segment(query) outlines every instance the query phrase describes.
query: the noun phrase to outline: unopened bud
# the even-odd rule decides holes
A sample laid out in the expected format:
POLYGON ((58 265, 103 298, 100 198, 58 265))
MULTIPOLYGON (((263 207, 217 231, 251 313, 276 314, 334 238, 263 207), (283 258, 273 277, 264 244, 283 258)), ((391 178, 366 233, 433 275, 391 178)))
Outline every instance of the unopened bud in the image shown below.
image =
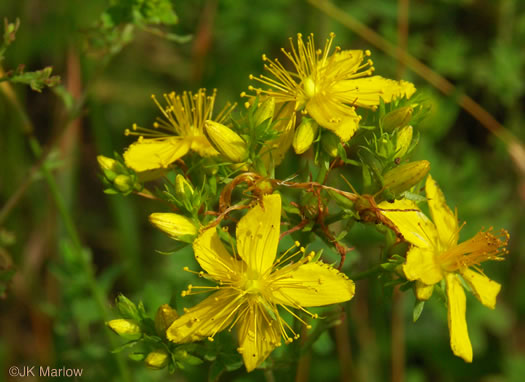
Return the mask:
POLYGON ((412 142, 413 130, 412 126, 406 126, 398 131, 396 142, 396 156, 402 158, 407 152, 412 142))
POLYGON ((110 171, 116 172, 116 166, 118 162, 112 158, 106 157, 102 155, 98 155, 97 158, 98 163, 100 167, 103 171, 109 170, 110 171))
POLYGON ((117 175, 113 180, 113 184, 116 189, 121 192, 126 193, 131 191, 134 187, 134 183, 130 176, 121 174, 122 175, 117 175))
POLYGON ((158 349, 153 351, 148 354, 144 361, 146 366, 151 369, 161 369, 167 366, 169 357, 169 355, 166 350, 162 349, 158 349))
POLYGON ((430 163, 426 160, 421 160, 400 165, 388 171, 384 176, 384 187, 396 195, 409 189, 423 179, 428 173, 430 169, 430 163))
POLYGON ((131 319, 115 319, 106 323, 107 326, 120 336, 132 340, 137 339, 141 337, 141 331, 140 327, 136 321, 131 319))
POLYGON ((177 311, 171 307, 167 304, 162 304, 158 309, 155 318, 155 326, 157 333, 163 337, 165 337, 165 333, 167 328, 179 317, 177 311))
POLYGON ((330 132, 324 131, 322 136, 321 143, 323 149, 328 155, 332 157, 336 157, 338 154, 338 149, 340 142, 340 138, 338 137, 334 134, 330 132))
POLYGON ((318 128, 318 124, 313 120, 309 118, 303 118, 302 122, 296 130, 293 140, 293 145, 294 149, 297 154, 301 154, 305 152, 309 149, 313 142, 317 133, 318 128))
POLYGON ((243 162, 247 157, 247 149, 246 144, 240 136, 232 130, 224 125, 209 120, 205 122, 205 131, 206 135, 216 150, 229 160, 235 163, 243 162))
POLYGON ((124 318, 134 318, 138 317, 138 310, 136 305, 130 300, 125 296, 123 294, 119 294, 116 299, 116 306, 120 313, 124 318))
POLYGON ((175 191, 176 195, 178 198, 183 200, 193 196, 194 191, 193 188, 186 178, 180 174, 179 173, 176 177, 175 184, 175 191))
POLYGON ((115 177, 124 170, 120 164, 115 160, 111 158, 100 155, 97 158, 98 163, 106 179, 111 182, 114 181, 115 177))
POLYGON ((392 111, 388 113, 382 117, 382 122, 383 130, 387 132, 391 131, 396 128, 404 126, 408 124, 412 116, 413 110, 412 106, 406 106, 392 111))
POLYGON ((197 232, 197 229, 192 221, 188 218, 184 216, 173 213, 154 213, 149 216, 150 222, 162 231, 168 234, 171 238, 175 240, 179 240, 184 239, 185 236, 188 237, 196 236, 197 232))
POLYGON ((254 116, 254 120, 256 127, 262 123, 268 119, 272 119, 274 114, 275 108, 275 99, 272 97, 268 97, 265 101, 260 104, 255 112, 254 116))

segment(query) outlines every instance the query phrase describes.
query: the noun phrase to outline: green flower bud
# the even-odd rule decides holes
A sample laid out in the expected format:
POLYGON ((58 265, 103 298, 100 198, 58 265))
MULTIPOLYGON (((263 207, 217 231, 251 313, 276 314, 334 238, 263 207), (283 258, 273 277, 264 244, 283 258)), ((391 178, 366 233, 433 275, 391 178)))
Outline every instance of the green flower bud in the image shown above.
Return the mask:
POLYGON ((194 191, 193 188, 186 178, 180 174, 179 173, 176 177, 175 184, 175 192, 177 197, 182 200, 185 200, 193 196, 194 191))
POLYGON ((139 316, 137 306, 130 300, 126 297, 121 294, 117 296, 116 300, 116 304, 117 308, 122 316, 125 318, 129 318, 133 319, 138 317, 139 316))
POLYGON ((247 146, 243 139, 235 132, 224 125, 210 120, 205 122, 205 133, 213 147, 229 160, 235 163, 242 162, 247 159, 247 146))
POLYGON ((130 176, 121 174, 122 175, 117 175, 113 180, 113 181, 114 188, 123 193, 126 193, 132 191, 134 187, 134 183, 130 176))
POLYGON ((409 189, 423 179, 428 173, 430 169, 430 163, 426 160, 421 160, 400 165, 388 171, 384 176, 384 186, 394 194, 399 194, 409 189))
POLYGON ((407 106, 392 111, 388 113, 382 117, 382 122, 383 130, 388 132, 394 130, 395 128, 404 126, 408 124, 412 116, 413 110, 412 106, 407 106))
POLYGON ((275 111, 275 99, 272 97, 268 97, 263 103, 259 105, 254 115, 254 121, 256 126, 260 125, 263 122, 268 119, 272 119, 275 111))
POLYGON ((155 369, 156 370, 161 369, 167 366, 169 358, 169 354, 163 349, 158 349, 149 353, 146 357, 144 361, 146 366, 151 369, 155 369))
POLYGON ((409 148, 412 141, 413 130, 412 126, 406 126, 398 131, 396 139, 396 155, 401 158, 406 154, 409 148))
POLYGON ((179 317, 177 311, 171 307, 167 304, 162 304, 158 309, 155 318, 155 326, 157 333, 163 337, 165 337, 165 333, 168 327, 179 317))
POLYGON ((305 152, 309 149, 313 142, 317 133, 318 128, 318 124, 312 119, 308 118, 303 118, 302 122, 296 130, 293 140, 293 145, 294 149, 297 154, 301 154, 305 152))
POLYGON ((328 155, 332 157, 336 157, 338 154, 338 149, 340 142, 340 138, 338 137, 334 134, 330 132, 325 131, 322 136, 321 143, 323 149, 328 155))
POLYGON ((127 339, 135 340, 141 337, 141 331, 140 327, 136 321, 131 319, 115 319, 105 323, 107 326, 120 336, 127 339))
POLYGON ((154 213, 149 216, 150 222, 162 231, 168 234, 173 239, 186 241, 184 237, 193 237, 197 235, 197 228, 191 220, 184 216, 173 213, 154 213))

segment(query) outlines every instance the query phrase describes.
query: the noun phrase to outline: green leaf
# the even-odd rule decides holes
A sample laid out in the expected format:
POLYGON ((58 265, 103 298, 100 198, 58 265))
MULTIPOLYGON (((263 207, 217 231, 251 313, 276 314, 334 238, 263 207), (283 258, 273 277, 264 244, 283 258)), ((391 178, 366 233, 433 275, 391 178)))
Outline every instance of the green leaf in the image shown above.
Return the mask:
POLYGON ((138 344, 142 340, 134 340, 129 342, 128 342, 112 350, 111 353, 115 354, 118 353, 122 352, 123 350, 131 348, 138 344))
POLYGON ((415 323, 419 318, 422 312, 424 307, 425 301, 418 301, 420 300, 416 301, 413 311, 413 322, 415 323))

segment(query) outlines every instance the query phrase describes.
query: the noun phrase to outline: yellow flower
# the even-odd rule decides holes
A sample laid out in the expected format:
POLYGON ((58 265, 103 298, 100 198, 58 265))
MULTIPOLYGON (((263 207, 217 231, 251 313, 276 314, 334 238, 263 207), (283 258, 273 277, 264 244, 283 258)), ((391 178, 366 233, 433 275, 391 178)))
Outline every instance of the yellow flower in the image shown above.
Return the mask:
POLYGON ((370 59, 363 63, 366 56, 370 56, 370 51, 352 50, 341 51, 338 46, 330 56, 332 44, 335 34, 331 33, 323 50, 317 50, 314 43, 313 34, 309 35, 305 45, 301 33, 297 39, 297 49, 290 38, 291 52, 281 49, 293 66, 296 71, 288 71, 276 58, 273 62, 263 55, 264 67, 274 78, 262 75, 258 77, 251 75, 250 78, 270 87, 266 90, 249 86, 250 91, 274 97, 276 103, 293 102, 295 111, 301 110, 312 117, 321 126, 332 131, 344 142, 348 141, 356 131, 360 117, 355 113, 355 106, 374 108, 378 106, 381 97, 385 103, 402 96, 410 97, 415 91, 413 84, 403 81, 395 81, 376 76, 371 76, 374 70, 370 59))
POLYGON ((184 92, 181 97, 174 92, 163 95, 168 105, 164 108, 153 95, 152 98, 161 111, 165 119, 159 118, 153 125, 153 129, 141 128, 134 124, 132 130, 126 130, 126 135, 136 135, 140 138, 128 148, 124 154, 124 158, 127 166, 138 172, 166 167, 192 150, 203 156, 213 156, 218 154, 208 141, 203 132, 204 123, 207 119, 223 123, 235 106, 228 104, 214 119, 212 117, 216 94, 214 89, 212 96, 206 96, 206 89, 200 89, 195 95, 190 92, 184 92))
POLYGON ((238 223, 236 232, 238 253, 234 256, 230 255, 221 242, 215 227, 203 231, 193 244, 196 259, 204 270, 199 275, 215 282, 217 286, 190 286, 182 295, 212 291, 216 291, 200 303, 189 309, 167 329, 167 338, 174 342, 183 343, 208 338, 211 342, 217 332, 237 325, 239 346, 238 351, 242 354, 247 371, 251 371, 267 358, 274 348, 281 345, 281 336, 288 344, 299 337, 288 323, 279 316, 278 305, 308 327, 307 323, 289 308, 298 309, 316 319, 305 307, 320 306, 348 301, 354 296, 355 284, 341 273, 327 264, 312 261, 313 253, 305 257, 303 248, 290 255, 291 248, 276 260, 280 229, 281 197, 277 194, 263 196, 262 202, 250 210, 238 223))
POLYGON ((426 182, 426 195, 433 222, 424 215, 412 201, 402 200, 391 203, 384 202, 379 204, 383 214, 394 223, 407 241, 412 244, 403 267, 407 279, 416 281, 416 294, 418 299, 423 300, 430 298, 434 285, 444 279, 448 301, 448 321, 452 351, 467 362, 472 362, 472 348, 468 334, 466 318, 466 298, 461 279, 469 285, 476 298, 485 306, 494 309, 497 295, 501 287, 499 283, 491 280, 483 273, 480 267, 481 263, 488 260, 503 260, 502 256, 506 253, 505 249, 509 236, 505 229, 495 236, 491 229, 479 232, 469 240, 458 244, 459 232, 457 217, 447 206, 443 193, 429 175, 426 182))

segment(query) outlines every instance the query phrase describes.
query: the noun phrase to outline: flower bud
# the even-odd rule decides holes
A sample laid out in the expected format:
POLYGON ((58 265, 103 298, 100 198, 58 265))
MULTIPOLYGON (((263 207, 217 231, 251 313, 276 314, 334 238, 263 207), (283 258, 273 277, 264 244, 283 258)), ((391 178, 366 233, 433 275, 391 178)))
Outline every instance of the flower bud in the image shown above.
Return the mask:
POLYGON ((387 132, 392 131, 393 129, 407 125, 412 117, 413 109, 411 106, 406 106, 392 111, 388 113, 382 117, 382 122, 383 130, 387 132))
POLYGON ((412 141, 413 131, 412 126, 406 126, 398 131, 396 141, 396 156, 402 158, 407 152, 409 148, 412 141))
POLYGON ((430 163, 426 160, 421 160, 400 165, 388 171, 384 176, 384 187, 394 194, 399 194, 409 189, 416 184, 426 176, 430 169, 430 163))
POLYGON ((247 157, 247 149, 246 144, 242 138, 235 132, 224 125, 210 120, 205 122, 205 133, 213 147, 229 160, 235 163, 243 162, 247 157))
POLYGON ((149 353, 146 357, 144 361, 146 366, 151 369, 161 369, 167 366, 169 357, 169 355, 166 350, 162 349, 158 349, 149 353))
POLYGON ((193 223, 190 219, 184 216, 173 213, 154 213, 149 216, 150 222, 162 231, 168 234, 172 239, 177 240, 183 240, 185 236, 188 237, 192 237, 197 235, 197 229, 193 223))
POLYGON ((101 170, 105 171, 107 170, 111 171, 116 172, 116 166, 118 162, 112 158, 106 157, 102 155, 97 155, 97 160, 101 169, 101 170))
POLYGON ((175 184, 175 193, 178 198, 182 200, 185 200, 193 196, 194 191, 193 188, 186 178, 180 174, 179 173, 176 177, 175 184))
POLYGON ((338 149, 340 142, 340 138, 338 137, 334 134, 330 132, 325 131, 322 136, 321 143, 323 149, 328 155, 332 157, 336 157, 338 154, 338 149))
POLYGON ((155 326, 157 333, 163 337, 165 337, 165 333, 167 328, 179 317, 176 310, 172 308, 167 304, 162 304, 158 309, 155 318, 155 326))
POLYGON ((116 189, 121 192, 126 193, 132 191, 134 187, 134 183, 130 176, 121 174, 122 175, 117 175, 113 180, 113 184, 115 188, 116 189))
POLYGON ((122 166, 115 160, 111 158, 100 155, 97 158, 98 163, 105 177, 108 181, 112 182, 115 178, 121 171, 119 171, 122 166))
POLYGON ((141 331, 140 327, 136 321, 131 319, 115 319, 105 323, 107 326, 114 331, 118 335, 127 339, 133 340, 137 339, 141 337, 141 331))
POLYGON ((138 316, 138 310, 136 305, 130 300, 125 296, 123 294, 119 294, 116 299, 116 306, 121 315, 125 318, 137 318, 138 316))
POLYGON ((260 104, 255 112, 254 117, 255 126, 259 125, 268 119, 272 119, 274 114, 275 108, 275 99, 272 97, 268 97, 265 101, 260 104))
POLYGON ((297 154, 301 154, 305 152, 309 149, 313 142, 317 133, 318 128, 318 124, 313 120, 309 118, 303 118, 302 122, 296 130, 293 140, 293 145, 294 149, 297 154))

